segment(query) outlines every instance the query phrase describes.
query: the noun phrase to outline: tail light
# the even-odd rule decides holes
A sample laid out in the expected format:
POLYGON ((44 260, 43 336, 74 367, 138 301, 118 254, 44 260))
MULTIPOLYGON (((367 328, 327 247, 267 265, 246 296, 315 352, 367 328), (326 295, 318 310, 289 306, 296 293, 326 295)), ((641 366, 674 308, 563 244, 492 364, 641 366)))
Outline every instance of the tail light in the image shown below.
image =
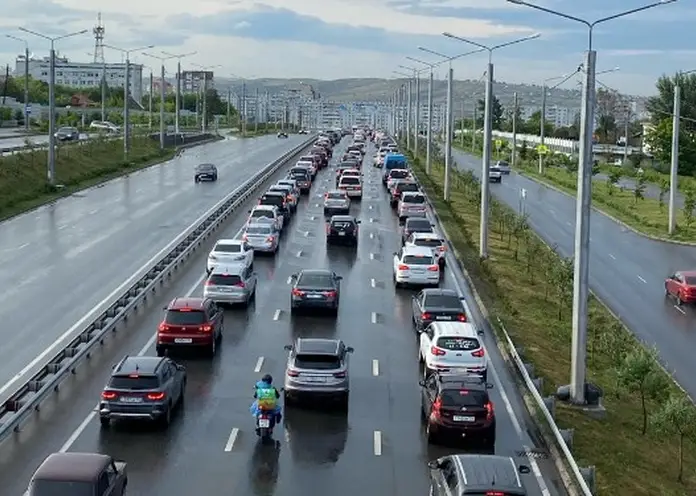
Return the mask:
POLYGON ((159 392, 155 393, 148 393, 147 395, 147 399, 153 401, 160 401, 164 399, 165 397, 165 393, 163 392, 159 392))
POLYGON ((334 298, 337 296, 337 292, 335 291, 327 291, 322 294, 328 298, 334 298))
POLYGON ((421 314, 421 319, 424 320, 431 320, 432 316, 433 315, 427 312, 425 312, 421 314))
POLYGON ((213 286, 214 284, 209 280, 207 280, 204 285, 207 286, 213 286))
POLYGON ((236 287, 245 288, 246 286, 244 282, 243 281, 239 281, 241 282, 235 284, 234 286, 236 287))
POLYGON ((203 332, 211 332, 213 329, 211 325, 206 324, 199 327, 199 330, 203 332))
POLYGON ((304 296, 305 294, 305 292, 297 289, 293 289, 292 291, 292 295, 295 296, 304 296))
POLYGON ((244 241, 248 241, 248 239, 249 239, 247 234, 245 234, 242 236, 242 240, 244 241))
POLYGON ((101 395, 102 399, 107 400, 112 400, 116 398, 117 396, 118 395, 114 392, 110 391, 103 391, 101 395))
POLYGON ((435 272, 439 271, 439 269, 438 265, 432 265, 428 267, 428 271, 431 271, 435 272))
POLYGON ((267 236, 266 242, 267 242, 271 243, 275 241, 275 236, 269 236, 268 238, 267 236))
POLYGON ((438 419, 441 415, 442 401, 440 397, 438 397, 432 406, 431 417, 433 419, 438 419))
POLYGON ((472 351, 472 356, 479 358, 484 357, 485 353, 484 349, 482 348, 480 348, 480 349, 473 352, 472 351))
POLYGON ((409 270, 409 266, 404 264, 399 264, 401 265, 398 265, 397 269, 401 271, 409 270))
POLYGON ((346 376, 346 372, 338 372, 333 374, 333 376, 336 378, 345 378, 346 376))
POLYGON ((169 331, 170 327, 166 324, 164 323, 160 323, 158 327, 158 331, 162 332, 166 332, 169 331))
POLYGON ((300 373, 294 370, 288 370, 287 373, 288 376, 293 377, 298 377, 300 373))
POLYGON ((488 419, 486 420, 491 420, 493 419, 494 411, 494 407, 493 403, 489 401, 490 402, 487 402, 485 406, 487 414, 486 418, 488 419))
POLYGON ((326 233, 329 234, 331 230, 330 224, 327 224, 326 227, 326 233))
POLYGON ((460 322, 467 322, 467 319, 465 314, 463 313, 459 313, 457 316, 457 320, 460 322))
POLYGON ((438 251, 443 252, 447 251, 446 250, 446 246, 444 245, 438 247, 438 251))
POLYGON ((436 356, 443 356, 447 353, 445 351, 440 349, 435 346, 432 346, 430 350, 431 353, 436 356))
POLYGON ((505 493, 498 491, 488 491, 484 494, 487 496, 506 496, 505 493))

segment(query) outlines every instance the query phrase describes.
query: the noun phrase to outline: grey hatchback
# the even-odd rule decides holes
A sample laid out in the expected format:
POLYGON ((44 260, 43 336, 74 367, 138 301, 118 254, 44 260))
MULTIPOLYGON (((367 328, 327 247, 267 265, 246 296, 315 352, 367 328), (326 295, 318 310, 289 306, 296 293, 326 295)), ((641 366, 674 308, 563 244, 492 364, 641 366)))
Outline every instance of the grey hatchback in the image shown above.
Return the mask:
POLYGON ((306 338, 298 338, 293 345, 288 345, 284 348, 289 351, 284 383, 284 398, 286 406, 301 396, 311 396, 335 398, 341 402, 341 406, 347 407, 350 387, 348 360, 348 355, 354 351, 352 347, 347 347, 341 339, 306 338))

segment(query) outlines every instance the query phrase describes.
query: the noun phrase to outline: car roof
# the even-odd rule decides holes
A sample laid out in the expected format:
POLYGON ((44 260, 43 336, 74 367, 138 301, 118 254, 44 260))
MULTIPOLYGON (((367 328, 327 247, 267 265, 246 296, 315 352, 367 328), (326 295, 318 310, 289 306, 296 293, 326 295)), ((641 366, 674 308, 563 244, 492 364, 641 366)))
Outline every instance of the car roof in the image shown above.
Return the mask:
POLYGON ((44 480, 82 482, 92 482, 113 459, 108 455, 93 453, 62 452, 49 455, 40 466, 33 475, 32 480, 44 480))
POLYGON ((346 191, 338 189, 335 189, 327 191, 327 194, 340 194, 345 195, 347 194, 346 191))
POLYGON ((437 234, 433 232, 414 232, 410 234, 412 235, 414 239, 436 239, 442 241, 443 241, 441 237, 437 234))
POLYGON ((429 219, 422 217, 408 217, 405 222, 405 226, 406 224, 417 223, 426 223, 433 227, 432 224, 429 219))
POLYGON ((479 488, 483 491, 496 489, 502 492, 511 490, 520 491, 523 487, 516 464, 512 458, 498 455, 466 454, 457 454, 449 457, 455 464, 458 469, 457 471, 463 474, 467 485, 467 489, 472 489, 479 488))
POLYGON ((343 174, 350 173, 356 173, 361 174, 361 173, 360 169, 352 168, 348 169, 346 169, 342 171, 343 174))
POLYGON ((329 355, 337 355, 342 340, 335 339, 313 338, 297 338, 295 345, 295 352, 300 354, 305 353, 329 355))
POLYGON ((123 359, 113 371, 113 375, 133 374, 137 373, 148 374, 154 374, 164 359, 160 357, 146 356, 128 356, 123 359))
POLYGON ((345 222, 343 221, 348 221, 355 222, 356 220, 353 216, 347 215, 333 215, 330 219, 331 222, 338 221, 345 222))
POLYGON ((277 206, 273 205, 257 205, 252 209, 252 213, 255 210, 271 210, 276 211, 278 210, 277 206))
POLYGON ((275 196, 282 195, 282 193, 280 192, 267 190, 262 196, 266 196, 268 195, 275 196))
POLYGON ((455 290, 443 288, 426 288, 421 291, 425 296, 439 295, 459 297, 458 293, 455 290))
POLYGON ((402 198, 411 197, 424 196, 422 192, 418 191, 416 192, 404 192, 402 196, 402 198))
POLYGON ((433 322, 431 325, 438 335, 443 335, 476 338, 478 339, 478 333, 476 328, 471 322, 433 322))
POLYGON ((327 269, 304 269, 300 271, 298 275, 332 275, 333 273, 331 270, 327 269))
POLYGON ((211 163, 202 163, 197 165, 198 168, 215 168, 215 165, 211 163))
POLYGON ((421 255, 425 256, 432 257, 432 252, 431 248, 427 247, 415 246, 407 246, 409 245, 403 247, 403 255, 417 255, 415 256, 421 255))
POLYGON ((216 265, 213 269, 210 275, 241 275, 246 268, 245 263, 241 262, 235 263, 228 263, 216 265))
POLYGON ((297 181, 293 179, 289 178, 283 178, 278 181, 277 184, 288 183, 292 183, 292 185, 296 185, 297 183, 297 181))
POLYGON ((168 309, 180 309, 185 308, 198 309, 202 309, 205 299, 198 297, 177 297, 172 300, 168 306, 168 309))
POLYGON ((219 245, 241 245, 243 242, 241 240, 233 239, 220 239, 216 242, 216 246, 219 245))
POLYGON ((696 275, 696 270, 689 270, 685 271, 678 271, 678 273, 684 276, 688 276, 695 277, 696 275))
POLYGON ((443 373, 436 373, 435 375, 438 381, 443 385, 445 389, 453 389, 455 388, 460 389, 485 390, 487 389, 486 382, 482 376, 472 374, 457 372, 454 373, 447 372, 443 373))
POLYGON ((283 184, 276 184, 269 187, 269 191, 273 190, 274 189, 278 189, 285 190, 292 189, 292 187, 291 185, 283 184))
POLYGON ((271 230, 275 230, 274 225, 273 223, 267 222, 266 223, 262 222, 251 222, 247 224, 245 229, 247 229, 251 227, 258 228, 262 228, 271 230))

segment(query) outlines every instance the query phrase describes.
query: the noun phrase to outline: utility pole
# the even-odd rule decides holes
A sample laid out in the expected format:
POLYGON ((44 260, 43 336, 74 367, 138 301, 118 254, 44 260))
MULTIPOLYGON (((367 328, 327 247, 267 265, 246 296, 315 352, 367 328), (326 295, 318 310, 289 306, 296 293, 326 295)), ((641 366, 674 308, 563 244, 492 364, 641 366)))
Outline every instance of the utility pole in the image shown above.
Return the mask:
POLYGON ((673 113, 673 124, 671 150, 670 185, 669 196, 669 217, 668 232, 671 236, 675 232, 676 226, 676 200, 678 184, 679 148, 680 122, 680 117, 681 89, 679 85, 675 83, 674 90, 673 113))
POLYGON ((149 82, 149 131, 152 132, 153 122, 153 103, 154 81, 153 73, 154 72, 150 71, 149 82))
POLYGON ((447 96, 446 125, 446 142, 445 163, 444 186, 443 197, 445 201, 449 201, 450 193, 450 178, 453 159, 452 154, 453 124, 452 100, 453 96, 453 69, 450 62, 448 73, 447 96))
POLYGON ((255 117, 254 121, 255 123, 255 134, 258 134, 259 126, 259 120, 260 116, 259 107, 259 89, 260 88, 256 87, 255 92, 255 103, 254 107, 255 113, 254 111, 255 117))
POLYGON ((25 131, 29 132, 30 126, 30 117, 31 113, 30 109, 29 92, 29 72, 30 54, 28 41, 22 38, 7 34, 6 37, 23 43, 25 47, 24 56, 24 123, 25 131))
POLYGON ((169 58, 177 58, 176 88, 175 101, 175 132, 178 138, 180 131, 180 115, 182 91, 181 88, 181 59, 187 57, 193 56, 197 54, 196 51, 180 54, 175 54, 164 51, 160 53, 169 58))
POLYGON ((511 163, 511 167, 515 167, 516 163, 517 149, 517 118, 519 110, 518 109, 518 96, 517 92, 513 92, 513 105, 512 128, 512 142, 511 163))

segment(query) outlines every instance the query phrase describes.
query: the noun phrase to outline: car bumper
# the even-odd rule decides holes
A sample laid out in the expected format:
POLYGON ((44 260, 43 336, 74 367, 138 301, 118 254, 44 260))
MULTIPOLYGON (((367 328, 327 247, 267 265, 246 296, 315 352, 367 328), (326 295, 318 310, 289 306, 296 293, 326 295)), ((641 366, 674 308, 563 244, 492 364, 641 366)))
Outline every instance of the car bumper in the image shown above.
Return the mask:
POLYGON ((178 347, 201 347, 210 346, 213 341, 213 332, 207 335, 163 334, 158 335, 157 342, 157 346, 178 347))
POLYGON ((291 307, 295 309, 338 309, 338 300, 330 300, 322 299, 318 300, 304 299, 291 299, 291 307))
POLYGON ((429 271, 425 274, 406 274, 399 272, 396 273, 395 278, 396 282, 402 284, 425 285, 430 285, 439 284, 440 278, 439 272, 433 272, 429 271))
POLYGON ((426 368, 433 371, 446 372, 455 372, 481 376, 487 376, 487 365, 465 366, 454 366, 451 364, 434 362, 426 360, 426 368))
POLYGON ((406 210, 398 212, 398 216, 403 218, 410 217, 426 217, 427 215, 425 211, 417 211, 406 210))
POLYGON ((490 430, 495 427, 494 422, 490 421, 481 423, 471 422, 449 422, 445 423, 439 422, 432 422, 428 421, 431 433, 450 439, 465 437, 471 437, 484 436, 490 433, 490 430))
POLYGON ((303 395, 321 396, 344 395, 349 392, 349 385, 344 382, 339 384, 333 385, 295 383, 294 381, 290 381, 286 378, 284 385, 285 392, 291 396, 297 397, 303 395))
POLYGON ((204 291, 204 297, 208 298, 217 303, 227 303, 231 304, 238 303, 243 303, 247 301, 250 297, 250 293, 247 289, 243 291, 237 291, 229 293, 217 292, 210 292, 204 291))
POLYGON ((334 235, 327 235, 326 238, 327 242, 337 244, 341 243, 348 244, 357 244, 358 240, 357 236, 344 235, 346 236, 334 235))
POLYGON ((350 207, 349 206, 346 206, 342 207, 324 207, 324 214, 329 215, 339 215, 343 214, 347 215, 350 211, 350 207))
POLYGON ((278 246, 277 244, 269 243, 261 244, 257 244, 249 243, 249 246, 256 252, 269 253, 274 252, 277 250, 278 246))
POLYGON ((107 403, 101 403, 99 409, 99 414, 100 418, 105 418, 111 420, 156 420, 165 415, 167 410, 167 404, 149 404, 145 405, 123 404, 112 402, 107 403))
POLYGON ((361 198, 362 196, 362 191, 353 191, 347 190, 349 191, 346 191, 347 196, 351 198, 361 198))

